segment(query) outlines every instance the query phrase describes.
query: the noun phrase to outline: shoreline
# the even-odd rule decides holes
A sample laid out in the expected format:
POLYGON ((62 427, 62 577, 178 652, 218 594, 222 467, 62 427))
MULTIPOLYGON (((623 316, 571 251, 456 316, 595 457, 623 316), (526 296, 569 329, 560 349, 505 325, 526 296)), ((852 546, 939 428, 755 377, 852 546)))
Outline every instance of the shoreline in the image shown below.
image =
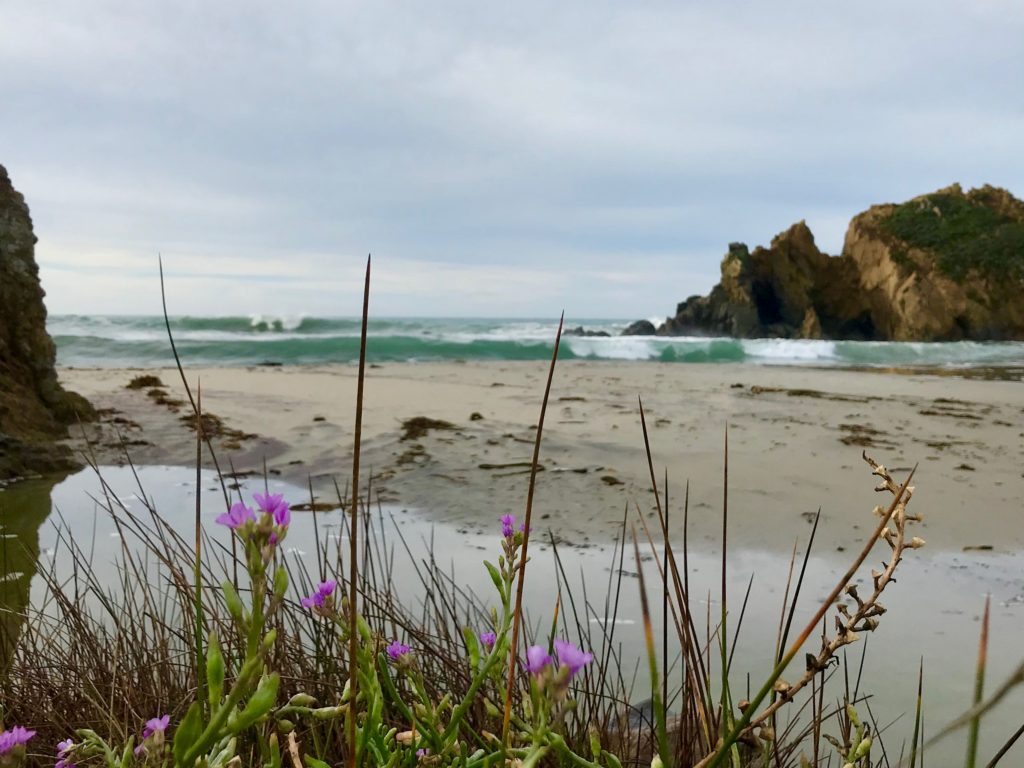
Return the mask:
MULTIPOLYGON (((694 365, 565 361, 556 369, 541 449, 534 522, 579 545, 610 542, 620 528, 624 510, 654 510, 636 400, 643 398, 659 486, 667 466, 673 538, 681 537, 682 499, 689 479, 689 541, 713 550, 720 542, 724 435, 729 424, 729 545, 787 552, 808 535, 815 510, 822 506, 817 551, 842 551, 872 526, 873 482, 861 450, 902 476, 918 462, 913 510, 926 516, 918 533, 933 550, 954 551, 983 546, 1002 553, 1024 549, 1024 533, 1017 524, 1024 490, 1023 457, 1024 389, 1013 382, 738 364, 694 365)), ((362 466, 378 500, 429 512, 435 519, 473 530, 488 529, 501 514, 522 514, 546 366, 531 362, 377 364, 367 371, 362 466), (449 423, 414 435, 418 417, 449 423)), ((344 489, 350 468, 356 370, 352 365, 299 367, 203 368, 187 371, 194 390, 201 382, 203 410, 211 414, 222 471, 268 472, 305 488, 310 482, 320 502, 336 501, 335 481, 344 489)), ((135 464, 195 465, 195 435, 182 420, 189 412, 176 370, 62 369, 59 379, 103 410, 104 423, 86 428, 98 463, 123 463, 119 431, 135 464), (165 396, 147 396, 149 389, 125 389, 139 373, 159 376, 165 396)), ((70 441, 81 451, 84 439, 70 441)))

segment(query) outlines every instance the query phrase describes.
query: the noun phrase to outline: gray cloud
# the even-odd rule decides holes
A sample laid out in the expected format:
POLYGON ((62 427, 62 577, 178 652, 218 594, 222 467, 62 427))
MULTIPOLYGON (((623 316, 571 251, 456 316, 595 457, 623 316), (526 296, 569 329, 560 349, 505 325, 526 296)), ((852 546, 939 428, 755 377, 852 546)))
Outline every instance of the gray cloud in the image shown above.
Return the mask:
POLYGON ((838 250, 848 217, 875 201, 903 199, 953 182, 994 183, 1024 192, 1024 106, 1013 96, 1024 77, 1024 14, 1015 2, 789 3, 521 3, 490 7, 476 3, 220 3, 38 2, 6 3, 0 35, 0 158, 30 201, 40 237, 39 257, 52 311, 152 311, 155 255, 163 253, 180 312, 241 312, 258 303, 286 312, 354 314, 362 260, 373 251, 379 277, 374 298, 381 313, 552 315, 564 306, 578 316, 649 316, 669 313, 680 298, 710 288, 728 241, 760 242, 805 217, 826 249, 838 250))

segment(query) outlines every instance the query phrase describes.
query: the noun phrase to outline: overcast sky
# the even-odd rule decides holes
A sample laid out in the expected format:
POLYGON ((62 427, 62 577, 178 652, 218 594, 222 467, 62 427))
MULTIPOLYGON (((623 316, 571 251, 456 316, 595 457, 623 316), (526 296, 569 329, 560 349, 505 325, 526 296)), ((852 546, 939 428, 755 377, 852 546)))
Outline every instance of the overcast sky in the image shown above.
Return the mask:
POLYGON ((31 207, 39 240, 37 255, 51 313, 159 313, 156 254, 163 254, 172 313, 355 315, 365 254, 374 256, 373 313, 380 315, 556 316, 563 307, 571 317, 645 317, 670 315, 678 301, 717 283, 719 261, 731 240, 760 245, 797 220, 806 219, 824 250, 837 253, 849 218, 874 202, 901 200, 958 181, 971 186, 990 182, 1024 194, 1024 6, 1017 0, 870 2, 513 2, 189 2, 0 0, 0 158, 31 207))

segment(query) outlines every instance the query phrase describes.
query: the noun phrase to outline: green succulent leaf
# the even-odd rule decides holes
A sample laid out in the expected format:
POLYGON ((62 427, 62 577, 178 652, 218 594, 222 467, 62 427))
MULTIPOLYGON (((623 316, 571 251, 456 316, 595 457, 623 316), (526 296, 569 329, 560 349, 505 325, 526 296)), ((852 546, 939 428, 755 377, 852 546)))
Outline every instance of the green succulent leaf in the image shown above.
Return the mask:
POLYGON ((471 669, 475 670, 479 667, 480 659, 480 648, 478 639, 474 631, 469 627, 464 627, 462 631, 466 644, 469 655, 471 669))
POLYGON ((185 754, 195 743, 203 733, 202 710, 199 701, 194 701, 189 708, 184 718, 176 729, 173 741, 173 752, 175 763, 180 765, 183 763, 185 754))
POLYGON ((225 667, 216 632, 211 631, 209 637, 206 662, 206 668, 210 710, 214 711, 221 701, 223 694, 223 688, 225 676, 225 667))
POLYGON ((279 599, 282 599, 287 591, 289 583, 288 575, 286 570, 283 566, 279 566, 276 571, 274 577, 273 588, 274 596, 279 599))
POLYGON ((225 581, 222 585, 226 605, 230 614, 239 627, 244 627, 246 622, 244 606, 236 590, 231 582, 225 581))
POLYGON ((267 715, 276 703, 280 680, 279 674, 275 672, 261 680, 257 689, 239 715, 229 726, 232 733, 237 734, 246 729, 267 715))
POLYGON ((504 582, 500 572, 497 567, 488 561, 484 561, 484 564, 496 588, 501 595, 504 596, 504 582))

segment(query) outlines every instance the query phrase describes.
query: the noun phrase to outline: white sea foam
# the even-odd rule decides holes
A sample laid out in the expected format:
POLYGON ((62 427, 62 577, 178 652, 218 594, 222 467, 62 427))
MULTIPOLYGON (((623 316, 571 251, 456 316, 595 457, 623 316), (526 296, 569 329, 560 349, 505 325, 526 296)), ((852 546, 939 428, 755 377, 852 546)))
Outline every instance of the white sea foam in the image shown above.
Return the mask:
POLYGON ((564 341, 576 357, 590 357, 614 360, 650 360, 656 358, 661 354, 657 343, 645 337, 570 337, 564 341))
POLYGON ((306 315, 302 314, 292 315, 274 315, 250 314, 249 316, 251 325, 255 330, 263 326, 270 330, 294 331, 300 327, 306 315))
POLYGON ((836 345, 834 341, 812 340, 782 339, 751 339, 742 341, 742 347, 746 356, 762 362, 826 361, 836 359, 836 345))

